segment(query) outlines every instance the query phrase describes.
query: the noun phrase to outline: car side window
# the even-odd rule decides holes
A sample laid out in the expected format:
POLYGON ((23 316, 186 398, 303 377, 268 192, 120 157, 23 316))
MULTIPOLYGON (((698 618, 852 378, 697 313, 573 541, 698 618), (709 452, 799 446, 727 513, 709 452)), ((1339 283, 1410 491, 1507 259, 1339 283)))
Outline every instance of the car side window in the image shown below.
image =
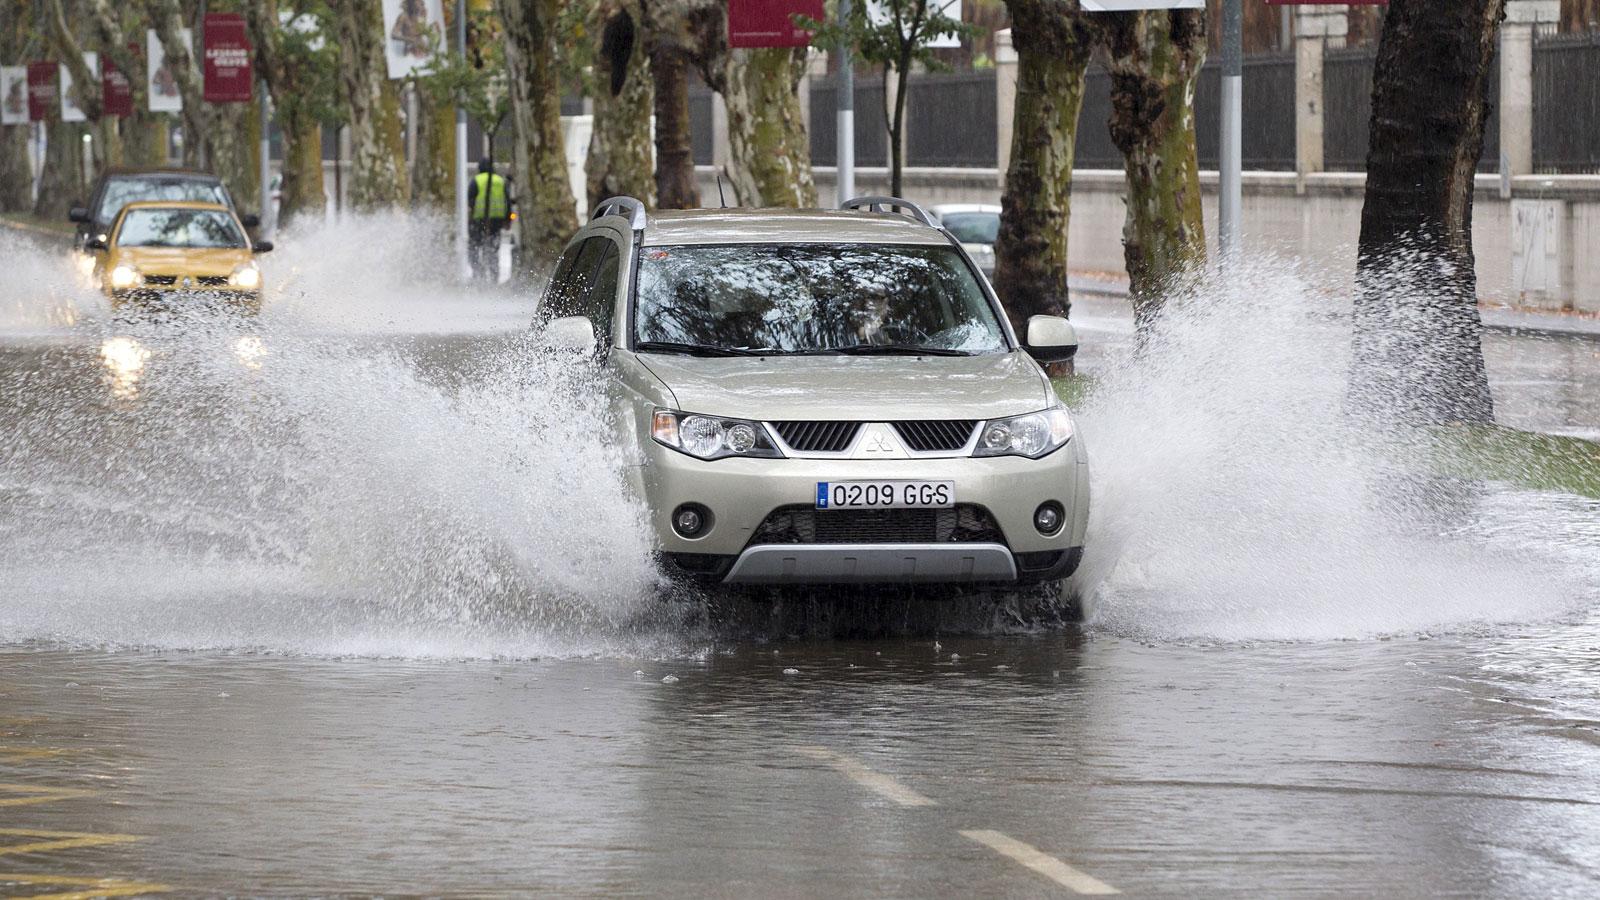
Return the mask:
POLYGON ((605 249, 596 271, 587 306, 587 314, 593 323, 601 345, 611 344, 611 333, 620 278, 620 256, 616 243, 604 239, 605 249))
POLYGON ((560 261, 547 292, 542 310, 544 317, 549 319, 579 315, 587 315, 586 304, 593 275, 599 257, 608 241, 603 238, 589 238, 567 250, 560 261))

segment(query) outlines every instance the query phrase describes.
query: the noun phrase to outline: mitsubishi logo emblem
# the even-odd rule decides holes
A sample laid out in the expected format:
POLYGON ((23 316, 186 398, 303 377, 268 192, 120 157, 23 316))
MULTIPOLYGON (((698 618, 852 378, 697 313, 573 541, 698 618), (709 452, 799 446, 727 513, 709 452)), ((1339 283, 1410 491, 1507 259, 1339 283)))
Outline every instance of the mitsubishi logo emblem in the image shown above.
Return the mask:
POLYGON ((857 459, 903 459, 908 457, 902 444, 888 425, 884 423, 869 423, 865 427, 851 456, 857 459))

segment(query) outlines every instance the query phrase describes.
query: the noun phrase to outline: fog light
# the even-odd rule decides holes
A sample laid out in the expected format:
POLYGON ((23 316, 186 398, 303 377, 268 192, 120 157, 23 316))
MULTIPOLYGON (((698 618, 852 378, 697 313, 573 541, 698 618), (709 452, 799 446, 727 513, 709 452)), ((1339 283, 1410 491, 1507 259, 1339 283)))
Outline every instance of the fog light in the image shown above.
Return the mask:
POLYGON ((694 538, 700 536, 706 532, 710 526, 711 518, 709 511, 700 505, 691 503, 679 506, 672 515, 672 526, 677 534, 685 538, 694 538))
POLYGON ((1043 535, 1053 535, 1059 531, 1064 521, 1064 512, 1062 506, 1055 501, 1047 501, 1038 507, 1034 516, 1034 523, 1037 530, 1043 535))

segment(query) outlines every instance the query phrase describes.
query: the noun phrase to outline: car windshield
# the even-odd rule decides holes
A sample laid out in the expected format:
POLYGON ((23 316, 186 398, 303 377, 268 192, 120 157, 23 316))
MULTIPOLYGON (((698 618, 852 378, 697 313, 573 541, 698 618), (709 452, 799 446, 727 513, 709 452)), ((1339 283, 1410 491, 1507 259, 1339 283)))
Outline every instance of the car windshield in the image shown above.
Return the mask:
POLYGON ((942 224, 962 243, 996 244, 1000 220, 998 213, 984 212, 949 213, 941 217, 942 224))
POLYGON ((220 182, 200 178, 142 177, 114 177, 107 181, 100 199, 95 218, 97 222, 110 223, 127 204, 142 201, 214 203, 228 207, 228 199, 220 182))
POLYGON ((117 245, 123 247, 239 248, 246 246, 243 236, 231 215, 221 211, 208 210, 151 208, 129 210, 124 217, 116 241, 117 245))
POLYGON ((643 343, 779 353, 861 352, 924 349, 962 355, 1003 351, 1006 347, 1000 322, 968 266, 953 247, 882 245, 798 245, 667 246, 646 248, 640 260, 636 312, 636 337, 643 343))

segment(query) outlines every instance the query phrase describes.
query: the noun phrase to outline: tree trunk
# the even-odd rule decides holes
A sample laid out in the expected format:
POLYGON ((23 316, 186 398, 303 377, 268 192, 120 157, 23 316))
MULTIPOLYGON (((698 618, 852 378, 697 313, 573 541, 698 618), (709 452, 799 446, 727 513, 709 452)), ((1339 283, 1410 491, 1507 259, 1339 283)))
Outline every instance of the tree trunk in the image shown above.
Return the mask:
POLYGON ((685 52, 671 42, 657 38, 653 30, 649 39, 651 46, 650 66, 654 79, 656 186, 659 209, 691 209, 699 206, 698 188, 696 184, 688 103, 689 58, 685 52))
POLYGON ((28 156, 29 128, 25 125, 0 126, 0 212, 19 212, 31 210, 32 205, 32 176, 28 156))
POLYGON ((1422 0, 1393 0, 1386 15, 1375 66, 1366 186, 1359 243, 1351 394, 1359 409, 1384 412, 1403 423, 1493 422, 1493 407, 1483 360, 1471 226, 1475 168, 1482 151, 1487 88, 1504 0, 1458 0, 1449 4, 1422 0))
POLYGON ((413 206, 443 211, 453 208, 455 184, 455 106, 435 96, 430 91, 418 89, 417 94, 417 143, 411 173, 413 206))
POLYGON ((1055 0, 1008 0, 1018 58, 1018 77, 1012 146, 998 149, 1009 154, 996 254, 995 287, 1018 335, 1025 337, 1027 320, 1034 315, 1068 315, 1070 308, 1068 285, 1068 234, 1071 182, 1078 122, 1086 84, 1086 71, 1093 47, 1093 34, 1075 7, 1055 0))
POLYGON ((1204 10, 1151 11, 1097 15, 1109 61, 1112 88, 1111 137, 1123 154, 1129 194, 1124 229, 1125 260, 1139 334, 1146 336, 1166 298, 1187 288, 1204 267, 1206 252, 1198 171, 1193 96, 1206 49, 1204 10))
POLYGON ((127 164, 135 166, 162 166, 168 162, 168 136, 170 117, 164 113, 152 113, 136 105, 134 115, 125 120, 124 154, 127 164))
POLYGON ((719 81, 727 112, 731 162, 730 181, 737 201, 741 206, 807 208, 817 205, 817 193, 810 164, 809 141, 799 103, 798 85, 806 70, 805 48, 775 49, 736 49, 725 52, 719 81))
POLYGON ((349 195, 352 208, 359 212, 387 209, 406 204, 409 194, 405 168, 404 141, 397 91, 389 80, 383 42, 381 7, 379 0, 342 0, 334 4, 340 48, 341 81, 346 95, 352 146, 352 171, 349 195))
POLYGON ((34 215, 47 219, 63 221, 73 203, 87 202, 86 184, 83 177, 82 128, 77 124, 60 122, 57 118, 47 123, 48 145, 40 177, 38 194, 34 206, 34 215))
POLYGON ((590 209, 612 196, 632 196, 654 206, 655 196, 650 119, 655 103, 650 64, 641 39, 641 9, 636 0, 604 0, 596 5, 591 21, 591 33, 602 36, 594 62, 595 91, 594 104, 594 124, 586 164, 587 190, 590 209))
POLYGON ((514 127, 516 180, 512 186, 519 202, 523 265, 527 272, 541 271, 554 261, 576 228, 575 203, 569 178, 560 119, 560 86, 557 59, 556 21, 562 0, 495 0, 495 7, 504 25, 506 62, 514 127))

